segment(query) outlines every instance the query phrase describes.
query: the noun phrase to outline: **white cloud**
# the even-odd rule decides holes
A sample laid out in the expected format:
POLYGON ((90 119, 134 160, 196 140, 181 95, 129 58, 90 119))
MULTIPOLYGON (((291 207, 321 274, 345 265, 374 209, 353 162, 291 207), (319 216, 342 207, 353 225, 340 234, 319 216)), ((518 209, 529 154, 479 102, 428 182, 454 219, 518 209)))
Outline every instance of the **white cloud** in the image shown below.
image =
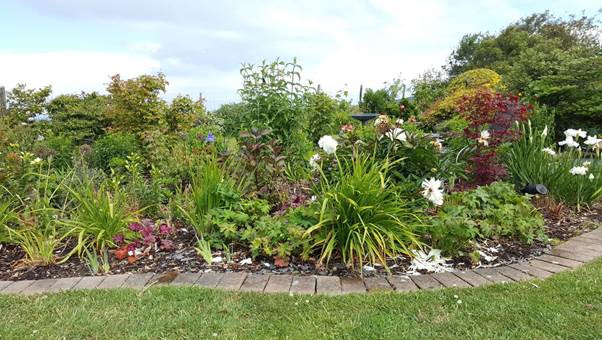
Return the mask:
POLYGON ((141 74, 156 72, 160 69, 160 62, 145 55, 126 53, 92 52, 78 51, 43 52, 0 52, 0 72, 2 85, 11 88, 20 83, 25 83, 30 87, 37 87, 52 85, 55 94, 66 93, 76 93, 82 91, 102 90, 108 82, 110 76, 118 73, 125 77, 133 77, 141 74))
POLYGON ((129 49, 134 52, 137 53, 147 54, 151 54, 155 53, 159 51, 161 47, 161 44, 156 42, 148 41, 138 41, 129 45, 129 49))

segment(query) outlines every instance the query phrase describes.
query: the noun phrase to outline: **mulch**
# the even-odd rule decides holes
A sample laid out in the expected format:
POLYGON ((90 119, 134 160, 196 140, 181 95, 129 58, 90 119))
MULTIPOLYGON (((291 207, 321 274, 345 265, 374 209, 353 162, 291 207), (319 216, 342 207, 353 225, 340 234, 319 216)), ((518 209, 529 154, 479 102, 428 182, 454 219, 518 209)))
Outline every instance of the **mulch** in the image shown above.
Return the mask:
MULTIPOLYGON (((246 249, 231 249, 227 252, 215 252, 214 257, 222 256, 223 262, 212 264, 205 263, 195 250, 196 239, 193 233, 181 227, 171 237, 176 249, 168 252, 160 251, 148 256, 139 258, 136 262, 130 263, 126 260, 118 261, 110 254, 111 268, 107 274, 134 273, 161 273, 171 271, 187 272, 228 271, 242 271, 269 274, 289 274, 357 276, 356 272, 350 270, 344 265, 335 261, 327 266, 319 265, 316 259, 305 261, 293 257, 286 263, 279 263, 272 258, 258 257, 249 264, 242 265, 238 262, 251 256, 246 249)), ((548 251, 555 242, 563 241, 587 231, 595 229, 602 220, 602 205, 598 204, 577 214, 563 207, 550 205, 549 202, 536 202, 535 205, 540 209, 546 222, 545 233, 554 241, 548 242, 535 241, 531 246, 510 238, 481 240, 477 248, 482 252, 481 261, 476 266, 497 266, 532 258, 548 251), (484 259, 489 258, 489 262, 484 259)), ((74 277, 95 275, 83 260, 75 256, 64 263, 45 266, 26 267, 17 265, 24 256, 24 252, 17 246, 0 245, 0 280, 17 280, 74 277)), ((388 260, 389 270, 394 274, 404 274, 408 272, 411 261, 406 257, 388 260)), ((451 266, 461 269, 476 267, 466 256, 452 259, 451 266)), ((383 267, 377 265, 364 270, 364 276, 378 275, 388 273, 383 267)), ((66 254, 70 248, 66 247, 57 253, 58 258, 66 254)))

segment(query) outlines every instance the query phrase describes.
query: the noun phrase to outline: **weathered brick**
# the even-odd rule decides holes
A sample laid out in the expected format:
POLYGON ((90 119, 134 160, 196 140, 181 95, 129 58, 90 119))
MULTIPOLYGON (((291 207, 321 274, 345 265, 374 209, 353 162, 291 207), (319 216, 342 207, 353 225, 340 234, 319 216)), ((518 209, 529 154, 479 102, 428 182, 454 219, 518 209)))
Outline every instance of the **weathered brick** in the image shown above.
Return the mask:
POLYGON ((323 294, 334 295, 341 294, 341 283, 339 277, 333 276, 316 276, 316 290, 317 294, 323 294))
POLYGON ((447 272, 443 273, 434 273, 433 276, 434 278, 446 287, 450 288, 457 287, 470 287, 470 284, 461 279, 457 276, 450 272, 447 272))
POLYGON ((388 279, 389 283, 394 287, 396 291, 414 291, 419 289, 413 281, 407 276, 399 276, 396 275, 388 277, 388 279))
POLYGON ((256 274, 251 273, 247 276, 240 289, 240 291, 255 292, 263 292, 266 285, 269 279, 270 275, 256 274))
POLYGON ((264 292, 271 293, 285 293, 289 292, 292 282, 292 275, 271 275, 265 287, 264 292))
POLYGON ((373 276, 375 277, 366 277, 365 276, 364 281, 367 291, 371 292, 378 291, 391 291, 394 289, 393 288, 386 279, 386 278, 378 276, 373 276))
POLYGON ((222 278, 216 288, 235 291, 239 290, 243 283, 247 275, 247 272, 226 272, 222 278))
POLYGON ((431 274, 427 274, 425 275, 419 275, 411 276, 412 281, 421 289, 436 289, 443 288, 443 285, 438 281, 433 278, 431 274))
POLYGON ((316 280, 315 276, 303 275, 305 276, 293 276, 293 278, 290 289, 290 292, 296 294, 315 294, 316 290, 316 280))
POLYGON ((453 272, 454 274, 474 287, 493 283, 493 281, 487 280, 487 279, 471 270, 467 270, 463 271, 459 271, 453 272))

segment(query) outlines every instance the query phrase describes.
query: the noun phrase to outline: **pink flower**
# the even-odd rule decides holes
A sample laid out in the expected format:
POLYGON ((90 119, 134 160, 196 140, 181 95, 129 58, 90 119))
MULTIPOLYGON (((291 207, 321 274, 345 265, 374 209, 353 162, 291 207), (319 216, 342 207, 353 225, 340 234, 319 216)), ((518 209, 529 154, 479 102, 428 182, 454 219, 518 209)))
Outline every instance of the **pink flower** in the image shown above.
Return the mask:
POLYGON ((118 245, 122 245, 124 242, 124 235, 122 234, 118 234, 113 237, 113 241, 118 245))
POLYGON ((174 232, 174 230, 172 227, 165 223, 162 223, 159 227, 159 233, 163 235, 165 235, 170 234, 174 232))
POLYGON ((353 125, 349 124, 346 124, 341 126, 341 131, 345 133, 352 132, 354 129, 353 125))
POLYGON ((139 223, 136 222, 134 223, 129 224, 129 229, 133 231, 137 231, 138 232, 142 230, 143 226, 139 223))

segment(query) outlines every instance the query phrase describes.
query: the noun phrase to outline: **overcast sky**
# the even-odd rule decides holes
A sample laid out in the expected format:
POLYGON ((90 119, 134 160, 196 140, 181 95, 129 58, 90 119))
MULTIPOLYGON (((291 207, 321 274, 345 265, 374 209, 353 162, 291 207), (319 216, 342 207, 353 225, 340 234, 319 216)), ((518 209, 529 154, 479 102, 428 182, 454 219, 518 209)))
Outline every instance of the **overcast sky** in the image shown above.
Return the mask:
POLYGON ((280 57, 287 61, 296 56, 303 67, 303 78, 313 80, 330 93, 345 89, 356 95, 360 84, 370 87, 380 87, 383 82, 399 76, 408 81, 426 69, 443 65, 446 58, 462 36, 467 33, 485 31, 495 32, 524 16, 549 9, 552 13, 562 16, 583 11, 592 16, 602 5, 601 0, 570 0, 524 1, 486 0, 473 1, 451 0, 396 1, 392 0, 293 1, 215 0, 0 0, 0 84, 10 88, 19 82, 36 87, 51 84, 56 94, 98 90, 103 92, 110 75, 119 73, 124 77, 132 77, 145 73, 164 72, 170 83, 167 98, 182 93, 197 97, 200 92, 207 98, 209 107, 214 108, 223 103, 236 101, 241 81, 239 70, 241 62, 255 63, 280 57))

